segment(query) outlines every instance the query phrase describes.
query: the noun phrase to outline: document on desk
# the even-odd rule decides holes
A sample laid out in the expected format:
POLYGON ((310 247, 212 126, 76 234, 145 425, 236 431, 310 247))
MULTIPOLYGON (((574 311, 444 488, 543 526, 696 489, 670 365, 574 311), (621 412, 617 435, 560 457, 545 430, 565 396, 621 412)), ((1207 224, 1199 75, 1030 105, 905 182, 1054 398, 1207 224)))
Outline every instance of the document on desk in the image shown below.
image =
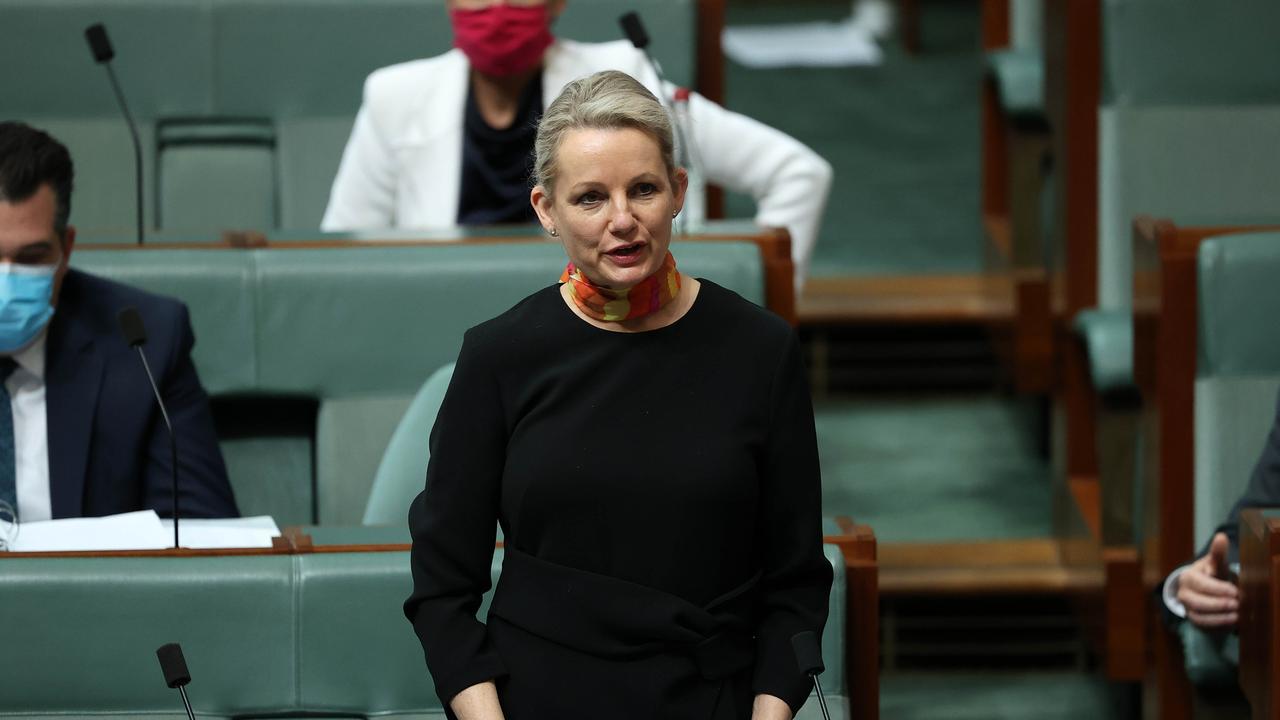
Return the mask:
POLYGON ((171 530, 167 541, 163 525, 154 511, 149 510, 95 518, 74 518, 20 523, 17 537, 12 549, 16 552, 139 550, 161 549, 171 545, 171 530))
MULTIPOLYGON (((179 524, 179 545, 186 548, 201 549, 259 548, 272 548, 272 539, 282 534, 271 516, 254 516, 256 517, 217 519, 182 519, 179 524)), ((162 518, 161 523, 167 536, 171 541, 173 533, 173 520, 162 518)))
MULTIPOLYGON (((21 523, 12 551, 19 552, 153 550, 173 547, 173 520, 163 520, 152 510, 95 518, 77 518, 21 523)), ((179 525, 179 543, 181 547, 195 549, 272 548, 272 538, 280 535, 277 525, 269 515, 246 518, 220 519, 182 519, 179 525)))

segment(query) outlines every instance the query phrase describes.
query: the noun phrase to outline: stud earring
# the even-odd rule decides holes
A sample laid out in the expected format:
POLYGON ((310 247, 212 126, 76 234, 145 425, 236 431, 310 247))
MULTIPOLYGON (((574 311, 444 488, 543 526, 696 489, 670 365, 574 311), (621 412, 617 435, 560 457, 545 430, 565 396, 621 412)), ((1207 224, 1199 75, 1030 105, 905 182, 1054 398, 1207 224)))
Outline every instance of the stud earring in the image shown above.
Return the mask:
POLYGON ((553 237, 558 237, 558 232, 555 228, 551 228, 547 230, 548 234, 553 237))
POLYGON ((672 215, 672 219, 675 219, 678 215, 678 211, 673 211, 672 215))

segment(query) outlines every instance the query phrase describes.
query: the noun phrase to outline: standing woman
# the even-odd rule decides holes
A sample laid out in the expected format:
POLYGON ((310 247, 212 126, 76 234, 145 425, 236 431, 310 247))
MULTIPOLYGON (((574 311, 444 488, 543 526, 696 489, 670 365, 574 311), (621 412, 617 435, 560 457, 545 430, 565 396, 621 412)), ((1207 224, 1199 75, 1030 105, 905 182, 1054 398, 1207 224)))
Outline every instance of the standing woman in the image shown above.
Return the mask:
POLYGON ((819 469, 811 403, 794 334, 785 321, 711 282, 682 275, 669 251, 672 221, 682 207, 687 177, 674 163, 670 120, 654 96, 628 74, 606 70, 569 84, 545 112, 537 131, 533 205, 546 232, 561 240, 570 261, 560 283, 536 292, 505 313, 468 331, 432 434, 426 488, 410 507, 414 592, 406 604, 441 700, 461 720, 573 718, 727 720, 787 720, 804 703, 811 684, 798 669, 789 641, 797 632, 823 629, 832 575, 821 548, 819 469), (505 561, 486 624, 475 619, 482 595, 488 588, 496 520, 505 532, 505 561))

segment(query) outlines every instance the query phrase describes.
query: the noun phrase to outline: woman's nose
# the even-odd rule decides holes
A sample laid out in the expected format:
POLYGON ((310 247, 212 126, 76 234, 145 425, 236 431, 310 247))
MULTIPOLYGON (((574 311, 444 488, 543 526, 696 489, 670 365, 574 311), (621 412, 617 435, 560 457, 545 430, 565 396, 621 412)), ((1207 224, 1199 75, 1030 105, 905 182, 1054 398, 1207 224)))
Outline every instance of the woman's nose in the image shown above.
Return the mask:
POLYGON ((628 199, 624 197, 613 202, 613 210, 609 225, 609 230, 615 234, 624 234, 630 231, 635 226, 636 222, 635 218, 630 208, 630 204, 628 199))

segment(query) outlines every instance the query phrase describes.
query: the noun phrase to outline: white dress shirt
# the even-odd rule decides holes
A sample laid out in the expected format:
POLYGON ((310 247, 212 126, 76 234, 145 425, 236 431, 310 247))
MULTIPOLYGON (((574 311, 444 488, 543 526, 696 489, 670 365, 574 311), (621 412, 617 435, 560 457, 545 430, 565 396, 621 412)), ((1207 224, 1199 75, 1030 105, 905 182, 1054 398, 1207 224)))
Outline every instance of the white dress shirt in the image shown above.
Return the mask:
POLYGON ((46 402, 46 388, 44 384, 46 331, 42 331, 38 337, 25 348, 12 355, 18 366, 5 382, 11 400, 14 434, 16 493, 20 523, 52 519, 52 505, 49 472, 46 402))

